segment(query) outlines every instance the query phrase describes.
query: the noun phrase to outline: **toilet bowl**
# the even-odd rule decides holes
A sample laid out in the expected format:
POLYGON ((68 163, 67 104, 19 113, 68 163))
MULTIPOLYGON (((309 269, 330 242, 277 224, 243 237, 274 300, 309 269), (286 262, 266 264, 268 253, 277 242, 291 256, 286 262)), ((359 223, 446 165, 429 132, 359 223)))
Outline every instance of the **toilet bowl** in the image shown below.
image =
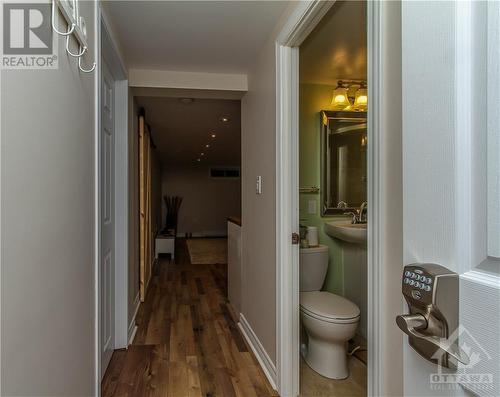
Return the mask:
POLYGON ((345 379, 349 376, 347 361, 347 341, 354 336, 359 322, 360 310, 354 303, 343 297, 326 291, 320 291, 325 278, 328 266, 328 247, 320 244, 319 247, 300 249, 300 319, 306 335, 305 340, 301 344, 301 353, 308 365, 315 371, 321 375, 333 379, 345 379))
POLYGON ((312 292, 301 292, 300 297, 300 318, 307 335, 307 341, 302 348, 301 352, 307 364, 315 371, 323 376, 333 379, 345 379, 349 376, 347 361, 347 341, 354 336, 359 322, 360 311, 356 305, 343 297, 325 291, 316 291, 312 292))

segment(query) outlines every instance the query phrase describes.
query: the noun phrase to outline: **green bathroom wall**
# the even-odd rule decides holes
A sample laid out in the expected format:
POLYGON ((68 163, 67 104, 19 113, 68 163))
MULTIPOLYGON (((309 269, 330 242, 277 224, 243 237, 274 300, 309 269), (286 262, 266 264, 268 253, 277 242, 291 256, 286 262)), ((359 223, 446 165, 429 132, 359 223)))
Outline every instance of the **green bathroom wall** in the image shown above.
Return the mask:
MULTIPOLYGON (((331 100, 334 87, 329 85, 309 84, 300 84, 299 93, 299 187, 320 186, 320 110, 331 110, 331 100)), ((299 215, 301 224, 307 226, 318 226, 320 243, 329 246, 329 266, 323 289, 336 294, 344 295, 343 255, 340 245, 337 241, 329 237, 324 231, 323 225, 325 221, 331 220, 340 217, 321 217, 321 212, 320 194, 300 193, 299 198, 299 215), (309 201, 315 201, 316 212, 309 215, 309 201)))

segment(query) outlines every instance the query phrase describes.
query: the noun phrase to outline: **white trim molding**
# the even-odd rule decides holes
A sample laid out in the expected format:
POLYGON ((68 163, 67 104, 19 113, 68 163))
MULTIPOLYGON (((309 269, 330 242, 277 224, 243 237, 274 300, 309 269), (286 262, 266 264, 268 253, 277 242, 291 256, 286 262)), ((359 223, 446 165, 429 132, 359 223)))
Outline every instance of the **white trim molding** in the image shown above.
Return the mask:
POLYGON ((131 87, 146 87, 163 88, 186 89, 218 90, 239 91, 247 92, 248 86, 246 74, 233 74, 211 73, 188 72, 163 70, 129 69, 129 82, 131 87))
POLYGON ((272 387, 276 390, 277 389, 276 382, 276 368, 273 362, 265 350, 263 346, 255 333, 246 319, 243 314, 240 314, 240 321, 238 325, 242 334, 247 342, 258 361, 272 387))
POLYGON ((300 319, 299 314, 299 287, 298 246, 291 243, 292 232, 298 233, 299 220, 298 193, 299 189, 298 172, 298 160, 299 68, 299 52, 298 47, 334 3, 330 1, 299 2, 279 34, 276 44, 276 131, 276 258, 277 274, 276 297, 277 306, 276 315, 276 361, 277 389, 281 397, 296 397, 299 393, 300 355, 299 350, 300 339, 299 334, 300 319))
MULTIPOLYGON (((298 137, 292 138, 291 125, 290 119, 299 112, 293 112, 291 101, 293 86, 292 82, 293 54, 298 49, 277 45, 277 69, 278 97, 283 100, 277 102, 277 158, 276 175, 277 185, 276 204, 277 208, 276 231, 277 279, 276 294, 277 310, 276 344, 277 380, 278 390, 281 396, 297 396, 299 389, 299 332, 298 255, 298 247, 291 244, 291 234, 298 230, 298 214, 297 201, 293 192, 293 184, 298 188, 298 184, 295 180, 297 173, 294 166, 292 150, 293 140, 298 141, 298 137)), ((299 58, 297 53, 294 58, 299 58)))
POLYGON ((368 202, 371 209, 368 213, 368 396, 403 395, 403 339, 402 334, 395 325, 395 317, 403 311, 403 302, 400 287, 400 276, 403 265, 403 237, 402 133, 401 90, 402 85, 401 42, 401 4, 397 2, 379 1, 368 1, 367 8, 368 83, 370 108, 368 114, 368 202))
POLYGON ((134 338, 137 331, 138 327, 136 324, 136 319, 140 306, 140 294, 138 293, 135 298, 134 301, 134 313, 130 321, 128 326, 127 339, 127 347, 132 344, 134 338))
POLYGON ((380 21, 382 17, 381 6, 378 2, 368 2, 367 19, 368 27, 368 75, 370 111, 368 113, 368 130, 367 134, 370 144, 367 152, 368 184, 368 200, 370 207, 368 214, 368 242, 367 246, 368 254, 368 315, 367 319, 368 349, 368 396, 379 396, 384 395, 381 380, 383 364, 381 357, 381 347, 383 340, 380 334, 380 321, 379 312, 382 301, 381 288, 375 288, 381 283, 380 264, 383 258, 383 253, 381 252, 383 233, 381 221, 384 211, 384 199, 381 190, 377 188, 383 182, 379 179, 382 177, 380 158, 380 153, 383 148, 383 138, 379 135, 383 129, 381 113, 381 107, 383 91, 382 86, 384 81, 381 37, 383 33, 380 21))
POLYGON ((94 75, 94 88, 97 98, 94 104, 94 125, 95 129, 94 134, 94 195, 93 199, 94 211, 94 279, 95 286, 94 307, 94 328, 95 346, 94 391, 95 396, 101 396, 101 334, 100 329, 101 323, 100 318, 101 314, 100 305, 101 298, 100 277, 100 252, 101 246, 100 223, 100 210, 99 185, 100 181, 99 174, 99 161, 100 109, 101 71, 100 58, 101 60, 101 2, 94 2, 94 30, 95 34, 94 41, 94 45, 96 49, 95 58, 99 60, 94 75))
POLYGON ((128 162, 129 164, 128 147, 128 80, 115 80, 115 186, 115 299, 115 349, 119 348, 123 348, 127 346, 128 296, 129 254, 128 250, 129 246, 129 187, 128 162))

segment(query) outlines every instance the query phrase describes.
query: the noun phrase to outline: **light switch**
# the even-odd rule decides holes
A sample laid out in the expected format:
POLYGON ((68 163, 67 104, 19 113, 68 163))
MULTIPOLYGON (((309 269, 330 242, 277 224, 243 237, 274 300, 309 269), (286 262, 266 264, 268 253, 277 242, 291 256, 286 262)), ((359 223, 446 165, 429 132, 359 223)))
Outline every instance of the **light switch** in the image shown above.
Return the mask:
POLYGON ((257 176, 256 179, 256 194, 262 194, 262 178, 261 176, 257 176))
POLYGON ((316 214, 317 212, 317 201, 315 200, 309 200, 308 203, 308 214, 316 214))

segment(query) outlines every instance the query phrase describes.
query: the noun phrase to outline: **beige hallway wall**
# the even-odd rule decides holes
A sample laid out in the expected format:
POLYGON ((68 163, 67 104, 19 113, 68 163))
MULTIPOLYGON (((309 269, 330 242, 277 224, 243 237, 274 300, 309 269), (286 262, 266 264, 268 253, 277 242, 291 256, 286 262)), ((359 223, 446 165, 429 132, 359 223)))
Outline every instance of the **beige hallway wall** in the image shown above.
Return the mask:
POLYGON ((257 58, 248 75, 248 93, 242 98, 242 313, 259 339, 271 360, 276 363, 276 202, 275 176, 276 170, 276 74, 275 41, 287 17, 297 4, 292 4, 282 17, 257 58), (262 194, 256 195, 255 184, 256 176, 262 176, 262 194))
MULTIPOLYGON (((194 165, 167 165, 163 166, 162 189, 162 195, 177 195, 184 198, 179 212, 178 227, 178 234, 182 235, 187 232, 191 232, 195 236, 217 236, 227 234, 227 217, 241 215, 241 183, 239 178, 210 178, 209 173, 210 165, 194 165)), ((166 209, 165 204, 162 202, 162 224, 165 225, 166 209)))

